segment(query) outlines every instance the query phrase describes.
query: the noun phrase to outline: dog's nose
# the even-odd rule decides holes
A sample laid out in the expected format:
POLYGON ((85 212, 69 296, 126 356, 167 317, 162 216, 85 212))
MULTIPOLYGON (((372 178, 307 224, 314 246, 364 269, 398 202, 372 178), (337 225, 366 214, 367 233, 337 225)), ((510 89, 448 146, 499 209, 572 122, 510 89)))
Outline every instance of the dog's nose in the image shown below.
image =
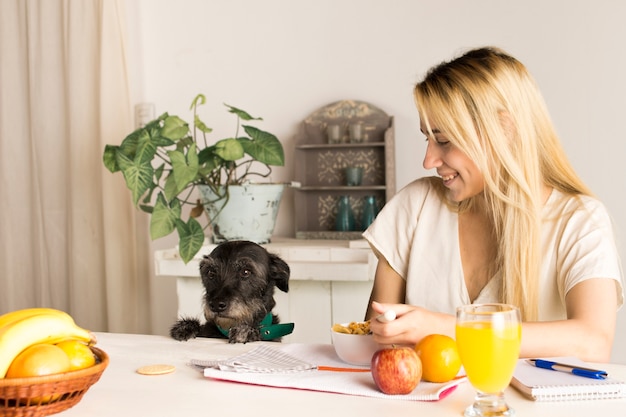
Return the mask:
POLYGON ((226 302, 222 301, 215 302, 213 301, 209 303, 209 305, 212 311, 217 312, 223 312, 227 307, 228 306, 226 302))

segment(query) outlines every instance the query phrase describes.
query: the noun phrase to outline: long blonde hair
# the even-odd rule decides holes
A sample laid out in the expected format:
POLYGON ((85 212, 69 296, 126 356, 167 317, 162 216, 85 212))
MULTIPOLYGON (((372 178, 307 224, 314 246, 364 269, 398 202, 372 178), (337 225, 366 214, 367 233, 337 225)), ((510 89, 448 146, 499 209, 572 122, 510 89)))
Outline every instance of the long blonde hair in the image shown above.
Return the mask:
MULTIPOLYGON (((545 185, 573 195, 592 194, 575 172, 565 155, 541 94, 535 82, 523 64, 500 49, 492 47, 472 49, 456 59, 433 67, 415 88, 414 94, 419 114, 431 135, 433 125, 446 134, 451 143, 471 158, 485 176, 484 198, 492 216, 498 252, 494 267, 502 276, 501 301, 518 305, 525 320, 536 320, 538 315, 538 287, 541 258, 541 214, 545 185)), ((458 204, 459 212, 471 208, 478 197, 473 197, 458 204)))

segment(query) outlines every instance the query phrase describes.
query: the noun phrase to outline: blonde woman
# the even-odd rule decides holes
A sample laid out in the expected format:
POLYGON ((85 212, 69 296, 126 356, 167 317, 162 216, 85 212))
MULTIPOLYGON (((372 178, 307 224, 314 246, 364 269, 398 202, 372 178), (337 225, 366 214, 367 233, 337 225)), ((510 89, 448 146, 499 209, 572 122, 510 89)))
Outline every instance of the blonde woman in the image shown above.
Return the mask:
POLYGON ((413 344, 432 332, 454 336, 455 308, 463 304, 483 302, 506 302, 519 306, 524 321, 521 356, 573 356, 592 361, 609 361, 615 331, 616 313, 623 303, 622 273, 609 216, 605 208, 582 182, 566 158, 539 90, 524 65, 498 48, 479 48, 431 69, 414 91, 421 129, 426 138, 427 146, 423 166, 437 171, 438 176, 419 179, 406 186, 390 200, 364 235, 379 259, 367 315, 369 319, 391 308, 397 312, 398 319, 389 323, 371 322, 376 341, 385 344, 413 344))

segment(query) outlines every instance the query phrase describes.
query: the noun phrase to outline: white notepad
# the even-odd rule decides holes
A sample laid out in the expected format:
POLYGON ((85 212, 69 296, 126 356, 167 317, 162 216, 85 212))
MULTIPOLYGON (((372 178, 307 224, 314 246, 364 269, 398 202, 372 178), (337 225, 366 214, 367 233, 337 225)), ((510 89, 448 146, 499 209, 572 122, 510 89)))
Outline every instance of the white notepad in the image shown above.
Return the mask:
POLYGON ((405 395, 390 395, 382 393, 376 386, 370 372, 341 372, 317 370, 317 366, 322 366, 363 369, 369 368, 349 366, 341 361, 337 356, 332 345, 326 344, 308 344, 286 343, 270 347, 256 348, 243 355, 219 361, 191 360, 191 366, 203 368, 204 376, 210 379, 291 389, 299 389, 378 398, 411 401, 438 401, 455 391, 457 387, 468 379, 463 377, 444 383, 420 382, 413 392, 405 395))
MULTIPOLYGON (((511 384, 528 398, 537 401, 564 401, 621 398, 626 397, 626 383, 609 377, 605 379, 595 379, 578 376, 563 372, 543 369, 531 365, 524 359, 519 359, 511 384)), ((593 367, 588 364, 574 357, 560 357, 558 358, 541 358, 551 361, 582 367, 593 367)))

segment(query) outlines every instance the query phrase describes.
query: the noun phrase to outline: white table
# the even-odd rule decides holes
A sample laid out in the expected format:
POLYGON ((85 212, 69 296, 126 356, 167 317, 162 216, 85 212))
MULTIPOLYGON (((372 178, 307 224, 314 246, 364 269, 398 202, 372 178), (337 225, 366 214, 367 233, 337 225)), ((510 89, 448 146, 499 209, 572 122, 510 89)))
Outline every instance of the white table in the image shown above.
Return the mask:
MULTIPOLYGON (((239 384, 205 379, 202 374, 186 365, 190 358, 225 358, 234 356, 255 347, 256 343, 231 345, 217 339, 200 339, 180 342, 161 336, 97 333, 99 347, 110 355, 110 364, 98 382, 92 386, 79 403, 58 416, 120 417, 131 416, 162 417, 185 416, 266 416, 277 417, 336 416, 383 417, 450 416, 459 417, 466 406, 473 401, 474 391, 469 383, 464 383, 445 399, 437 402, 414 402, 358 397, 346 395, 239 384), (172 364, 177 368, 174 373, 160 376, 141 376, 134 371, 141 366, 158 363, 172 364)), ((505 392, 509 404, 515 408, 518 416, 548 417, 604 416, 623 416, 626 412, 626 399, 545 403, 534 402, 524 398, 512 387, 505 392)), ((604 364, 600 365, 616 379, 626 380, 626 365, 604 364)))

